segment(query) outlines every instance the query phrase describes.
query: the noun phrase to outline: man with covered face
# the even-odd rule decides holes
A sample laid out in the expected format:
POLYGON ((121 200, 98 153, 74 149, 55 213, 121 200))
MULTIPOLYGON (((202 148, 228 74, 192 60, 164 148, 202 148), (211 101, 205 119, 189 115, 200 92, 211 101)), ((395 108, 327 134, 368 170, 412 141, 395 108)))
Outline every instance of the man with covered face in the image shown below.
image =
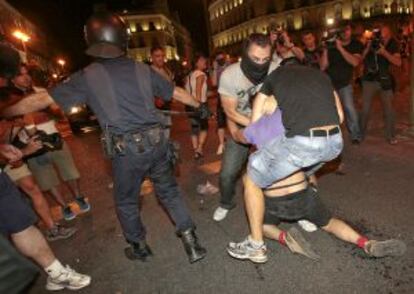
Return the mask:
POLYGON ((278 67, 278 62, 272 61, 272 47, 270 38, 267 35, 255 33, 250 35, 244 43, 242 57, 241 61, 230 66, 223 72, 220 79, 218 91, 221 97, 221 101, 227 118, 227 125, 231 136, 227 141, 223 157, 219 181, 221 195, 219 207, 215 210, 213 219, 217 221, 223 220, 227 215, 230 209, 235 208, 234 197, 236 182, 240 174, 246 163, 249 153, 250 145, 244 143, 243 138, 240 137, 240 130, 249 124, 252 109, 251 106, 252 99, 261 87, 264 80, 268 74, 278 67))

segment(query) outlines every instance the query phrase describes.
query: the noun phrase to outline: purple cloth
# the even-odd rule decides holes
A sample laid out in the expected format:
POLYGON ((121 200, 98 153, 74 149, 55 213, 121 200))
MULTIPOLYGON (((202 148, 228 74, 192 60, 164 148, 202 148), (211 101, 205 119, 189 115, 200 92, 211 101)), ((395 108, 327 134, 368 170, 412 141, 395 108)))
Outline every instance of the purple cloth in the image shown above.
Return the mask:
POLYGON ((259 148, 261 147, 273 139, 285 133, 285 129, 282 122, 281 112, 279 108, 275 112, 270 115, 266 115, 261 117, 257 122, 253 123, 246 127, 243 133, 248 142, 255 145, 259 148))

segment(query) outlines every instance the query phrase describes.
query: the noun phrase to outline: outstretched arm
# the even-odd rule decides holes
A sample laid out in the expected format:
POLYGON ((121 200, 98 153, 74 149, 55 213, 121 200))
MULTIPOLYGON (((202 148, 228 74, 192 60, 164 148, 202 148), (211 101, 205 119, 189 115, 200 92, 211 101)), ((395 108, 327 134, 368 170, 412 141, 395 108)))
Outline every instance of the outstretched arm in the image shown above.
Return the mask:
POLYGON ((174 99, 186 105, 191 106, 198 108, 200 106, 200 102, 196 100, 193 96, 188 93, 187 91, 180 87, 176 87, 174 88, 173 97, 174 99))

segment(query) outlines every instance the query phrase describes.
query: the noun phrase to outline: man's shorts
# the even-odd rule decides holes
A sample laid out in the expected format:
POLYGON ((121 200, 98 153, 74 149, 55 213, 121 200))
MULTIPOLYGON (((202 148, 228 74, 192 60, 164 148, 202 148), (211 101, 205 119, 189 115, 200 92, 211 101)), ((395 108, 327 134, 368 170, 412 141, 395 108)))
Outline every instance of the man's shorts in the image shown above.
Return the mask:
POLYGON ((24 178, 28 176, 31 176, 32 174, 27 165, 25 164, 23 164, 19 167, 14 168, 9 165, 6 166, 4 170, 4 171, 10 178, 15 183, 24 178))
POLYGON ((313 223, 319 227, 323 227, 327 225, 331 219, 332 215, 322 202, 316 191, 309 187, 307 189, 282 197, 265 197, 265 209, 264 224, 278 225, 282 221, 290 221, 307 220, 313 223))
POLYGON ((18 233, 23 231, 37 222, 37 217, 26 200, 15 185, 5 172, 0 172, 0 233, 8 235, 18 233))
POLYGON ((75 164, 71 153, 66 143, 64 143, 62 149, 57 151, 49 152, 46 153, 28 160, 28 165, 37 183, 42 191, 48 191, 53 188, 58 186, 60 183, 59 177, 56 171, 55 167, 56 167, 62 180, 67 181, 78 179, 80 176, 79 172, 75 164))
POLYGON ((343 146, 342 133, 329 136, 321 137, 295 136, 289 139, 285 135, 279 136, 266 144, 261 148, 250 156, 247 169, 247 174, 253 182, 261 188, 266 188, 278 181, 302 169, 307 168, 307 175, 311 175, 326 162, 333 160, 341 153, 343 146))

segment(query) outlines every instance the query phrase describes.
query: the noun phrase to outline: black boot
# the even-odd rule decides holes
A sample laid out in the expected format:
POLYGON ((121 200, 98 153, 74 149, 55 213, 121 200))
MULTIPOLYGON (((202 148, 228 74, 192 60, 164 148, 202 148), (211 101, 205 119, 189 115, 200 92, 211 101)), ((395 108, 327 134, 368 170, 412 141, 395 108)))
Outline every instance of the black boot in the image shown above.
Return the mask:
POLYGON ((128 242, 132 245, 129 247, 125 248, 124 252, 125 252, 126 257, 131 260, 135 260, 146 261, 148 257, 153 255, 152 251, 145 241, 141 241, 137 243, 133 242, 128 242))
POLYGON ((189 229, 185 231, 183 231, 178 233, 178 235, 181 239, 183 243, 184 248, 188 256, 190 264, 191 263, 193 263, 204 258, 207 254, 207 250, 201 246, 198 242, 197 236, 196 235, 193 229, 189 229))

